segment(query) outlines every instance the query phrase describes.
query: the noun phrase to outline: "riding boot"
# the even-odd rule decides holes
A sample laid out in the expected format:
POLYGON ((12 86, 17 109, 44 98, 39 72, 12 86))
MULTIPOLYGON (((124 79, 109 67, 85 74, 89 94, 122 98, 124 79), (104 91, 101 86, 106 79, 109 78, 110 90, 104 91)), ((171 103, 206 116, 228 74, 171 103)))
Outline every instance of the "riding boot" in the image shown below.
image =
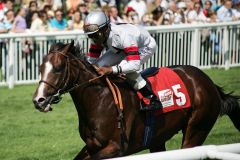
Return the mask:
POLYGON ((143 105, 141 105, 140 110, 143 111, 158 110, 156 109, 162 108, 162 104, 155 94, 154 94, 150 85, 148 81, 147 83, 144 87, 139 90, 143 97, 148 99, 149 100, 149 104, 143 105))

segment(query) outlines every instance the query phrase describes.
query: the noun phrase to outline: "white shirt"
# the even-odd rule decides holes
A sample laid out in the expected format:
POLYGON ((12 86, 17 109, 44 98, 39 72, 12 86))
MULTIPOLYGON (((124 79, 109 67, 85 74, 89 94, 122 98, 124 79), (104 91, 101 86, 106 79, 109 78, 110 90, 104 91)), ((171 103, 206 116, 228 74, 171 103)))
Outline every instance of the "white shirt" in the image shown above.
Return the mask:
MULTIPOLYGON (((130 24, 118 24, 118 25, 111 23, 111 30, 105 46, 102 46, 109 49, 113 51, 112 52, 117 54, 118 50, 123 50, 126 54, 126 63, 121 63, 117 66, 113 66, 113 73, 118 73, 118 71, 117 67, 121 66, 121 69, 122 73, 126 73, 126 74, 134 71, 138 71, 140 69, 141 61, 144 61, 145 56, 146 57, 151 57, 156 48, 156 44, 155 40, 151 36, 148 31, 146 31, 143 27, 130 24)), ((94 62, 97 58, 96 56, 89 56, 88 59, 90 63, 94 62)))
POLYGON ((224 6, 222 6, 222 8, 221 6, 217 12, 217 16, 220 21, 224 22, 228 21, 232 21, 232 17, 236 15, 233 15, 236 13, 232 10, 234 9, 228 9, 224 6))

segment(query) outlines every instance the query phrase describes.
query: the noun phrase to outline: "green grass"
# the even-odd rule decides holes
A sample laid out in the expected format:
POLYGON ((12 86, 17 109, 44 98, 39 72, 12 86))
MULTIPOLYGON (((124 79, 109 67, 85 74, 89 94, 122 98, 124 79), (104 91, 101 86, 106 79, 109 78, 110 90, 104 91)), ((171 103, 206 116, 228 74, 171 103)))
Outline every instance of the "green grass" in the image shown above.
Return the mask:
MULTIPOLYGON (((15 89, 10 90, 6 87, 0 87, 0 160, 65 160, 72 159, 79 151, 84 144, 79 137, 78 130, 78 125, 77 114, 69 95, 65 96, 63 101, 57 105, 54 106, 53 112, 46 113, 42 113, 34 109, 33 105, 31 101, 34 90, 35 92, 36 85, 25 85, 23 86, 15 86, 15 89)), ((204 144, 215 144, 238 143, 240 142, 240 137, 239 132, 235 129, 230 121, 227 117, 221 117, 217 122, 204 144)), ((205 71, 214 81, 217 84, 224 87, 227 91, 235 91, 236 94, 240 95, 240 68, 234 68, 227 71, 218 69, 206 70, 205 71)), ((180 147, 181 141, 181 134, 179 133, 167 142, 167 149, 175 149, 180 147)))

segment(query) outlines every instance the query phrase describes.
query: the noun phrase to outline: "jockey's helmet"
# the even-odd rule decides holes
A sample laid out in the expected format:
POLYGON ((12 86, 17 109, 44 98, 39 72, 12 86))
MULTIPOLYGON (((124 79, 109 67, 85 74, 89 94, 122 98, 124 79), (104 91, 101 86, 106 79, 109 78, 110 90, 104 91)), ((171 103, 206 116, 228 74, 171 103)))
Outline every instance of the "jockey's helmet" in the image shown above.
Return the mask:
POLYGON ((87 16, 84 21, 84 33, 86 33, 90 39, 91 39, 96 43, 100 44, 104 43, 107 39, 109 35, 110 29, 110 20, 109 18, 104 12, 100 11, 91 11, 87 16))

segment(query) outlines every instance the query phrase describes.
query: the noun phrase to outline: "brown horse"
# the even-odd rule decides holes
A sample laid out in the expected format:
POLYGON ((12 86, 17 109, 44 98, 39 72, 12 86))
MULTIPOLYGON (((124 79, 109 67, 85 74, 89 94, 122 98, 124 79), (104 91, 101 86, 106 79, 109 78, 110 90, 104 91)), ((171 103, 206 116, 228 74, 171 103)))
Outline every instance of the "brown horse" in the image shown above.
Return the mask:
POLYGON ((62 44, 60 43, 52 45, 41 66, 41 80, 37 89, 33 97, 33 102, 38 110, 47 112, 51 109, 50 105, 60 101, 60 95, 69 92, 75 105, 79 118, 79 129, 80 135, 86 144, 74 159, 99 159, 123 156, 135 153, 145 149, 150 149, 150 152, 165 151, 165 142, 181 130, 183 134, 182 144, 182 148, 194 147, 203 144, 203 143, 214 124, 220 114, 227 114, 231 119, 237 129, 240 130, 240 110, 237 97, 225 93, 217 86, 212 81, 209 77, 196 67, 190 66, 173 66, 171 67, 183 81, 187 87, 192 105, 190 108, 182 109, 166 113, 156 117, 151 139, 149 141, 148 145, 143 146, 146 113, 139 111, 140 100, 134 90, 124 83, 117 83, 121 92, 124 106, 123 115, 123 119, 121 127, 118 126, 119 118, 119 114, 114 103, 112 94, 104 78, 100 78, 90 82, 89 81, 99 76, 92 65, 87 62, 79 53, 78 48, 72 44, 62 44))

